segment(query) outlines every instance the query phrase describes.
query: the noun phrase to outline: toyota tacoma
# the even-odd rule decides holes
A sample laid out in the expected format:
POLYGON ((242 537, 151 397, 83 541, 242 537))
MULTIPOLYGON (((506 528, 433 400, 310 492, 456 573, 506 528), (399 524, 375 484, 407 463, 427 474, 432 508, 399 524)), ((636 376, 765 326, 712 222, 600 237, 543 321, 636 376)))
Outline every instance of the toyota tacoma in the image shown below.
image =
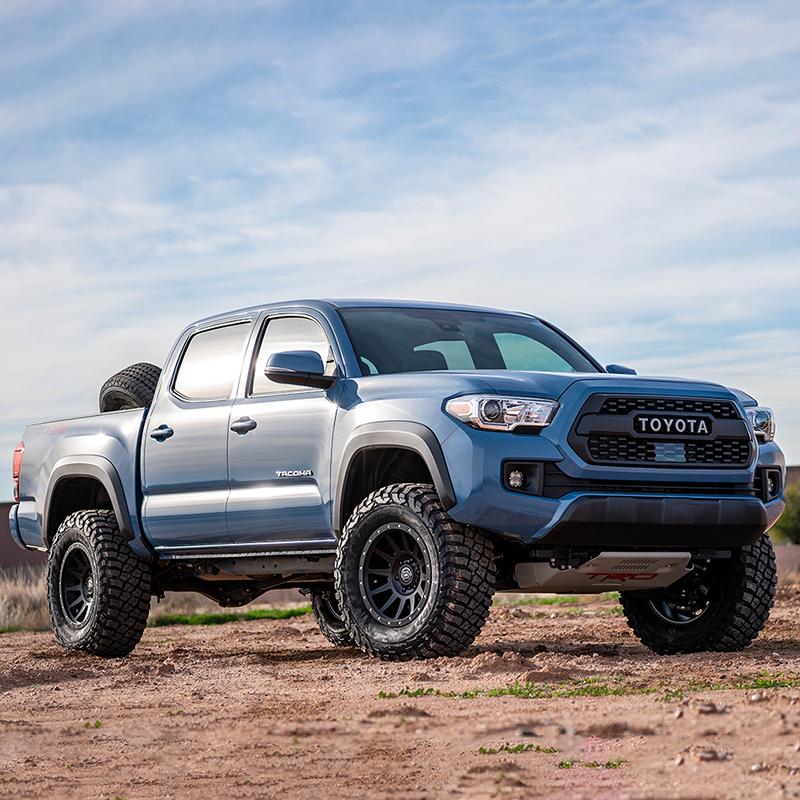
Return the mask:
POLYGON ((743 392, 706 381, 637 376, 629 367, 603 366, 571 338, 537 316, 456 305, 353 300, 293 302, 258 306, 202 320, 181 332, 162 369, 143 362, 116 373, 100 390, 100 414, 29 426, 14 454, 11 533, 21 547, 47 551, 47 599, 55 637, 64 647, 105 656, 127 655, 142 637, 153 596, 176 591, 197 591, 228 607, 250 602, 272 589, 294 587, 309 594, 322 633, 336 645, 356 645, 370 655, 395 660, 457 655, 471 644, 486 621, 495 592, 619 592, 623 613, 637 637, 656 653, 739 650, 751 643, 766 622, 775 592, 777 567, 767 532, 783 511, 785 468, 771 411, 743 392))

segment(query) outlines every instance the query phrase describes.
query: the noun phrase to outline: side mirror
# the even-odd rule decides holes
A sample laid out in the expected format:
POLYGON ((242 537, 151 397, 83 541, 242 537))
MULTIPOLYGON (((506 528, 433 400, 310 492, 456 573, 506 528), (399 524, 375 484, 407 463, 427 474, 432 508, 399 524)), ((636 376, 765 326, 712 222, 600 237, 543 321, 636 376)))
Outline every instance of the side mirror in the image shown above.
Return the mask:
POLYGON ((605 367, 607 373, 615 374, 630 375, 637 375, 636 371, 632 368, 623 365, 615 364, 610 364, 605 367))
POLYGON ((321 356, 316 351, 286 351, 272 354, 269 358, 265 370, 266 377, 278 383, 312 387, 326 389, 335 383, 336 376, 324 375, 325 369, 321 356))

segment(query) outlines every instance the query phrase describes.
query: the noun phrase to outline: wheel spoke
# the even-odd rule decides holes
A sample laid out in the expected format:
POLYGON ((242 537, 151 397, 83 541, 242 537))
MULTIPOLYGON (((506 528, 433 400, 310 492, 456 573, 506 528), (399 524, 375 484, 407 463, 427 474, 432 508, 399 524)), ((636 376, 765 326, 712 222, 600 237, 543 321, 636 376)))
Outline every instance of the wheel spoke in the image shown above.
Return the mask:
POLYGON ((427 551, 417 540, 415 532, 406 525, 398 522, 386 524, 373 533, 365 547, 361 559, 362 570, 361 587, 362 596, 370 613, 385 624, 389 620, 393 626, 407 624, 419 614, 425 603, 430 590, 430 563, 427 551))
POLYGON ((73 600, 68 602, 67 607, 71 610, 84 604, 84 599, 82 595, 77 595, 73 600))
POLYGON ((74 544, 66 551, 59 576, 61 609, 67 620, 74 625, 81 626, 88 620, 93 606, 92 587, 91 581, 93 577, 91 563, 88 555, 80 544, 74 544))
POLYGON ((387 554, 384 550, 375 548, 372 552, 372 556, 378 557, 379 559, 384 560, 387 564, 391 564, 395 556, 387 554))
POLYGON ((399 597, 396 592, 395 593, 393 589, 390 596, 386 603, 385 603, 378 609, 379 613, 383 614, 389 607, 392 603, 396 601, 399 597))
POLYGON ((370 595, 374 598, 387 592, 393 593, 394 592, 393 588, 390 583, 386 582, 377 586, 370 587, 369 590, 370 595))

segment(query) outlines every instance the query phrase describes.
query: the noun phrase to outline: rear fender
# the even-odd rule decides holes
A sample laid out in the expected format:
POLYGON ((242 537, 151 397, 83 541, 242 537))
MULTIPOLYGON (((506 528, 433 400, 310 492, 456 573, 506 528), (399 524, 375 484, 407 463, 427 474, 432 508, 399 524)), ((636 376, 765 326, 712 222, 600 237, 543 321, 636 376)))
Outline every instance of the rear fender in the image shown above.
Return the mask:
POLYGON ((110 461, 102 456, 83 455, 66 457, 58 461, 52 472, 45 499, 42 526, 45 544, 48 548, 57 527, 51 516, 59 485, 66 480, 74 478, 88 478, 96 481, 103 486, 109 498, 119 528, 123 535, 131 544, 131 548, 140 556, 149 557, 151 552, 134 525, 129 511, 122 482, 116 469, 110 461))

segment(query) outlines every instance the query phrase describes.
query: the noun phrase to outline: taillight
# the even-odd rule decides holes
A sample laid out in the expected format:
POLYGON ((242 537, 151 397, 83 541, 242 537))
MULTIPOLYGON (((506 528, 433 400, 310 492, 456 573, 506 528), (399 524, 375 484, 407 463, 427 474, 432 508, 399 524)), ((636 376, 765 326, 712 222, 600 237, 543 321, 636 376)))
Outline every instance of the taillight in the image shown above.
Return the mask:
POLYGON ((20 442, 16 447, 13 454, 12 469, 12 474, 14 497, 15 502, 19 502, 20 498, 20 474, 22 461, 24 450, 24 443, 20 442))

